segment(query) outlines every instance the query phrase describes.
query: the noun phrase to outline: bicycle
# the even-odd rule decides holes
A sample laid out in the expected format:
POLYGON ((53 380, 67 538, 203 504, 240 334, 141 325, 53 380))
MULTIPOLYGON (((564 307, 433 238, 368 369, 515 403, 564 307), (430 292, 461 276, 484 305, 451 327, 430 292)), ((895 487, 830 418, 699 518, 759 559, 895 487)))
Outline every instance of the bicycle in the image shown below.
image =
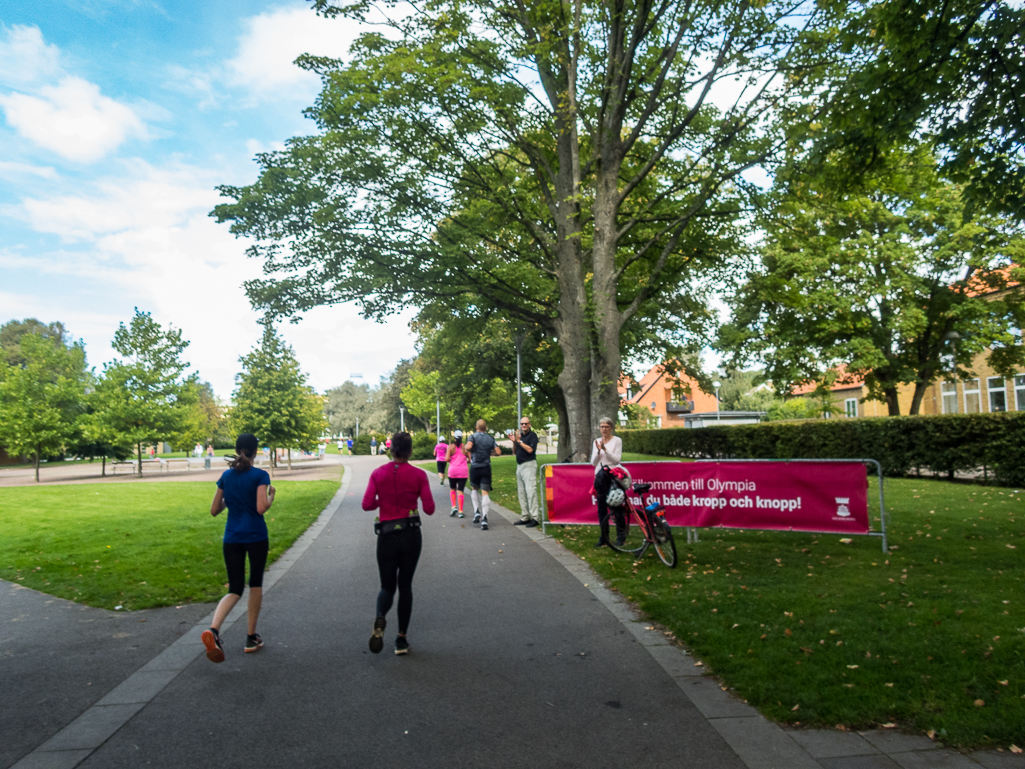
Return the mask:
POLYGON ((651 483, 632 483, 631 490, 641 498, 639 505, 627 495, 626 504, 628 511, 626 518, 626 532, 622 544, 610 541, 610 546, 614 551, 633 555, 635 559, 641 558, 648 548, 652 546, 664 564, 671 568, 675 568, 677 561, 677 553, 671 529, 665 518, 665 508, 660 502, 644 505, 644 495, 650 491, 651 483), (631 517, 636 519, 636 526, 630 526, 631 517))

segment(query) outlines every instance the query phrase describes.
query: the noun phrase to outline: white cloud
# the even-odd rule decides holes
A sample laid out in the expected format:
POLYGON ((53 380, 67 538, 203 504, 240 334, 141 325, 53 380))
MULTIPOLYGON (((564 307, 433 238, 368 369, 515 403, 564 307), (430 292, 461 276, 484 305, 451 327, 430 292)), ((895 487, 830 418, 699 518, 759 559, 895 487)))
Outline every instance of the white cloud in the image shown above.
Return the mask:
POLYGON ((57 78, 61 74, 60 53, 57 46, 46 43, 39 28, 34 26, 15 25, 9 28, 0 25, 3 37, 0 41, 0 85, 13 88, 21 88, 40 82, 47 82, 57 78))
POLYGON ((55 169, 49 166, 36 166, 31 164, 12 161, 0 161, 0 178, 13 179, 26 176, 33 176, 50 180, 56 180, 58 175, 55 169))
POLYGON ((303 53, 340 58, 347 54, 348 48, 359 32, 358 23, 342 18, 327 19, 316 15, 309 8, 283 8, 252 17, 245 22, 246 31, 239 41, 238 53, 227 63, 227 79, 230 85, 247 89, 254 100, 290 98, 309 100, 319 91, 319 78, 314 74, 301 69, 294 64, 295 59, 303 53))
MULTIPOLYGON (((133 305, 152 313, 157 321, 180 328, 191 344, 185 356, 222 398, 230 396, 240 357, 260 340, 259 313, 252 309, 242 287, 243 282, 261 275, 260 263, 245 258, 246 242, 235 238, 206 214, 220 199, 213 187, 229 173, 224 168, 202 168, 178 163, 159 168, 138 160, 121 164, 122 174, 89 184, 76 194, 39 195, 7 209, 38 232, 55 234, 71 244, 68 248, 47 254, 0 252, 0 271, 30 275, 35 290, 8 304, 0 294, 0 318, 30 316, 65 321, 76 335, 84 337, 90 361, 96 365, 114 357, 109 344, 119 321, 129 321, 133 305), (108 303, 94 313, 97 295, 108 303), (71 283, 54 278, 75 277, 71 283)), ((282 324, 281 333, 295 348, 312 386, 322 390, 342 383, 352 371, 362 371, 369 383, 394 368, 399 359, 415 354, 406 314, 383 326, 362 320, 352 305, 312 310, 298 325, 282 324)))
POLYGON ((42 86, 35 95, 16 93, 0 96, 0 107, 4 110, 8 123, 24 137, 36 144, 72 161, 88 163, 98 161, 131 137, 147 138, 146 127, 132 109, 100 93, 99 87, 79 77, 65 76, 55 86, 42 86))

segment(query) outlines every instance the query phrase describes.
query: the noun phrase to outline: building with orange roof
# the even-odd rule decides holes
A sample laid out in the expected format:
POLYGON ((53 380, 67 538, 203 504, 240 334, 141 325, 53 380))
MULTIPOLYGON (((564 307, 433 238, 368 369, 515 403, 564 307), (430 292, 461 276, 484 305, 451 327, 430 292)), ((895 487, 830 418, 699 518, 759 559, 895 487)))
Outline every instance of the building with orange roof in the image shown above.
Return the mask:
POLYGON ((660 364, 651 368, 640 380, 635 382, 625 377, 619 382, 619 391, 622 402, 647 407, 655 417, 655 423, 658 428, 679 427, 686 426, 685 418, 695 413, 715 412, 717 405, 716 395, 702 392, 696 380, 684 374, 670 375, 660 364))

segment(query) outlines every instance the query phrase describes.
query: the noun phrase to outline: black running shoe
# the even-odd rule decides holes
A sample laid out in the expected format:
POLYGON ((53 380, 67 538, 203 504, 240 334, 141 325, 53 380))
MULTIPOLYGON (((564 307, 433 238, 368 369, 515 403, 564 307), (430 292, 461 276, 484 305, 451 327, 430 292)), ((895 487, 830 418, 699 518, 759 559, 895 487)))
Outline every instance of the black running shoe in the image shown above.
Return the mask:
POLYGON ((381 652, 383 648, 383 638, 386 625, 386 619, 382 615, 375 618, 373 629, 373 633, 369 641, 369 648, 372 653, 377 654, 381 652))
POLYGON ((480 529, 483 531, 487 531, 489 528, 488 522, 487 518, 483 518, 480 524, 480 529))
POLYGON ((472 523, 475 524, 479 523, 481 519, 481 517, 479 513, 475 513, 472 520, 472 523))
POLYGON ((537 520, 531 519, 524 524, 525 528, 532 528, 537 527, 540 525, 537 520))
POLYGON ((223 646, 218 633, 214 628, 204 631, 201 635, 201 639, 206 649, 206 655, 210 661, 217 663, 223 662, 225 658, 223 646))
POLYGON ((409 644, 407 638, 403 636, 397 636, 395 644, 395 655, 404 655, 409 653, 409 644))
POLYGON ((514 522, 513 525, 518 526, 524 526, 528 525, 531 519, 527 518, 529 519, 521 519, 514 522))
POLYGON ((252 653, 257 651, 263 647, 264 643, 259 635, 260 634, 247 635, 247 640, 244 649, 244 653, 252 653))

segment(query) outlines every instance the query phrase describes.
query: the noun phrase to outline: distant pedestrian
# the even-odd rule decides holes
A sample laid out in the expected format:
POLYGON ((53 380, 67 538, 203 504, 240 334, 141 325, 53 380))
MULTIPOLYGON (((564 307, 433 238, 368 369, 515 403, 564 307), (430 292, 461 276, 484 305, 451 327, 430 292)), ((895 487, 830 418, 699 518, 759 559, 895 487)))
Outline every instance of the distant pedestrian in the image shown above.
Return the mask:
POLYGON ((471 487, 471 500, 474 511, 473 523, 480 523, 482 532, 489 529, 488 516, 490 504, 490 492, 492 488, 491 455, 499 456, 501 452, 494 438, 486 432, 488 426, 482 418, 476 424, 476 429, 467 442, 467 450, 470 460, 469 479, 471 487))
POLYGON ((227 507, 228 513, 222 548, 228 575, 229 591, 218 603, 210 629, 203 632, 201 636, 209 660, 218 663, 224 661, 224 653, 219 631, 224 620, 240 599, 244 590, 247 555, 249 560, 248 634, 244 649, 246 653, 255 652, 263 646, 263 641, 255 631, 262 603, 262 584, 269 548, 269 537, 264 515, 272 506, 276 492, 266 471, 254 467, 253 462, 258 450, 257 438, 251 434, 243 433, 236 440, 236 456, 217 482, 217 489, 211 507, 211 515, 216 516, 227 507))
POLYGON ((423 470, 408 464, 412 449, 412 438, 409 433, 397 432, 390 443, 393 448, 391 462, 378 467, 372 474, 362 501, 364 511, 380 509, 374 529, 378 536, 376 550, 381 586, 377 599, 376 616, 369 644, 370 651, 375 654, 382 651, 386 617, 398 589, 398 633, 395 644, 395 654, 404 656, 409 650, 407 632, 412 610, 412 581, 422 548, 421 522, 418 509, 418 500, 426 515, 434 515, 435 505, 427 476, 423 470))
POLYGON ((353 452, 353 440, 351 437, 347 439, 347 444, 348 454, 351 456, 353 452))
POLYGON ((340 439, 339 439, 336 444, 338 451, 340 455, 343 454, 344 446, 344 441, 340 439))
POLYGON ((440 484, 444 485, 445 472, 447 463, 446 454, 447 456, 448 445, 444 438, 439 437, 435 448, 435 454, 437 466, 437 472, 440 484))
POLYGON ((448 465, 448 474, 450 489, 451 511, 450 516, 464 518, 464 490, 469 474, 468 460, 462 445, 462 431, 456 430, 447 447, 445 458, 448 465))
POLYGON ((386 453, 390 452, 390 451, 392 444, 392 440, 390 437, 385 439, 385 451, 386 453))
POLYGON ((537 495, 537 471, 536 452, 538 444, 538 436, 532 431, 529 417, 523 416, 521 420, 519 433, 513 432, 511 437, 517 464, 516 474, 518 498, 522 517, 513 525, 521 525, 531 528, 539 525, 539 509, 537 495))
POLYGON ((193 454, 195 458, 199 458, 203 451, 201 443, 197 443, 194 447, 193 454))
POLYGON ((206 452, 206 456, 212 458, 215 456, 215 452, 214 448, 210 442, 207 447, 206 452))
POLYGON ((377 456, 378 452, 378 442, 376 436, 372 436, 370 445, 371 447, 371 455, 377 456))

